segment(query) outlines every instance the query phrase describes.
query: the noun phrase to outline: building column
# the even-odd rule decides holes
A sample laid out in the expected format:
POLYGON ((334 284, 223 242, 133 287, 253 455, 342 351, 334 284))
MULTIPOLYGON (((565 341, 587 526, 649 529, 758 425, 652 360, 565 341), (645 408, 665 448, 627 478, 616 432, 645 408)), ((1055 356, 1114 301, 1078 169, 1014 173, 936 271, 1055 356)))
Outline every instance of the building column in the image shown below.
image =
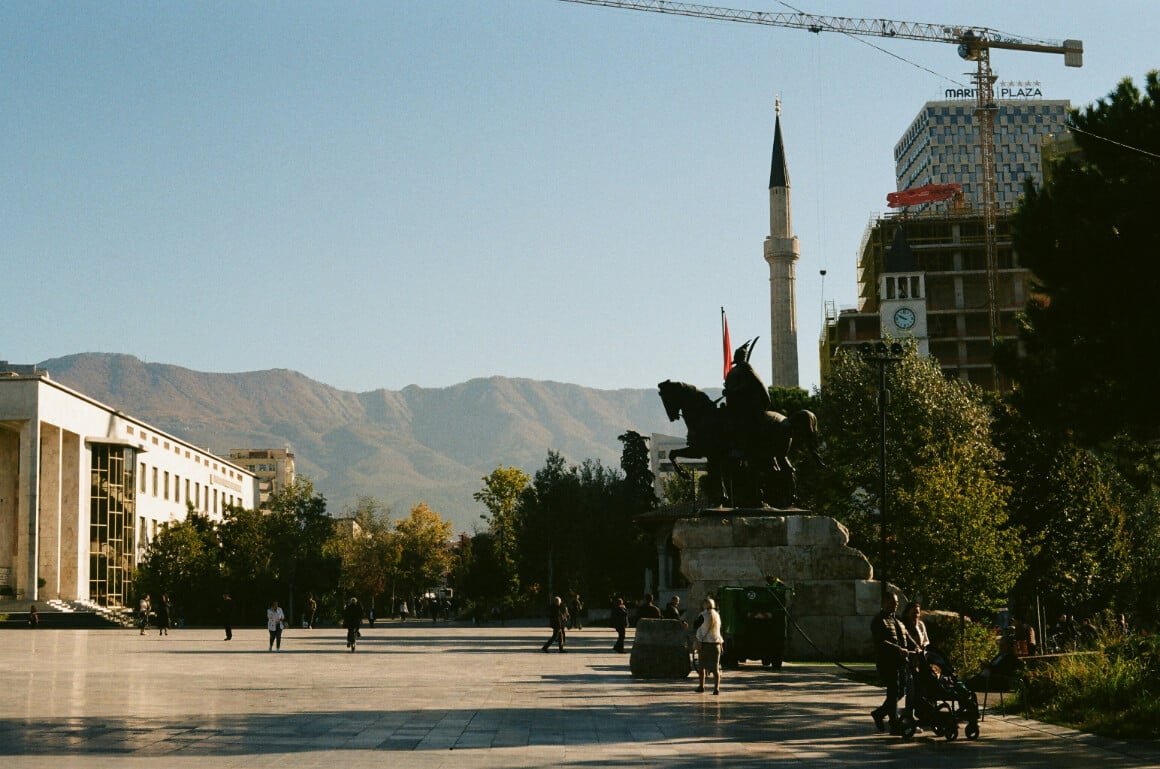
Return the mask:
POLYGON ((18 481, 15 588, 22 599, 29 600, 38 600, 37 572, 38 562, 38 521, 39 451, 39 423, 37 419, 29 419, 22 427, 20 433, 19 459, 20 477, 18 481))
POLYGON ((42 425, 40 436, 40 465, 39 470, 40 486, 38 498, 37 521, 38 539, 36 585, 41 578, 45 580, 45 587, 38 592, 37 599, 60 598, 60 581, 59 574, 60 556, 62 465, 61 459, 62 445, 62 431, 57 427, 50 425, 42 425))

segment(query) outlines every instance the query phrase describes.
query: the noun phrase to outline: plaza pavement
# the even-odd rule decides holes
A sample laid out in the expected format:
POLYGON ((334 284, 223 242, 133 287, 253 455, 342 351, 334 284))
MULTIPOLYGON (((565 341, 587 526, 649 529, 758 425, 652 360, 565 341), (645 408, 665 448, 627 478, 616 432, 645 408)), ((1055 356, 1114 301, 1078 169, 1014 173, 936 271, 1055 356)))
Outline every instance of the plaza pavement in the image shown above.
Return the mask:
POLYGON ((614 632, 599 628, 570 633, 568 654, 539 652, 548 630, 544 627, 382 622, 365 629, 356 654, 347 653, 342 629, 287 630, 281 653, 268 653, 265 629, 237 629, 231 642, 217 629, 173 629, 167 637, 130 630, 13 629, 0 632, 0 765, 3 769, 130 767, 277 767, 343 769, 350 767, 661 767, 683 769, 714 767, 940 767, 1034 767, 1038 769, 1160 767, 1160 744, 1120 743, 995 713, 986 716, 978 741, 946 741, 925 733, 909 743, 875 732, 868 712, 881 701, 881 690, 858 682, 833 665, 788 664, 779 672, 750 665, 725 675, 721 697, 693 693, 694 681, 641 681, 630 678, 627 655, 611 653, 614 632))

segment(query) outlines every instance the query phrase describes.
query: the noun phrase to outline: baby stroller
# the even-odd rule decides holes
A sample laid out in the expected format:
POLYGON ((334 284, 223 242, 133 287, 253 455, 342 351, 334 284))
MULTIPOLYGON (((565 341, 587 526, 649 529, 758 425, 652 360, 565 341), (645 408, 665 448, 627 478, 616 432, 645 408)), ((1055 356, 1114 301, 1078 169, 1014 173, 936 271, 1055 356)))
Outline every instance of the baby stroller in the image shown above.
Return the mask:
POLYGON ((909 694, 912 713, 912 718, 904 722, 902 734, 904 739, 912 739, 918 726, 932 729, 933 733, 948 740, 955 740, 959 735, 959 724, 965 724, 964 733, 967 739, 974 740, 979 736, 979 720, 980 712, 976 693, 965 683, 956 679, 952 668, 944 655, 932 649, 928 649, 917 657, 917 664, 912 668, 909 694))

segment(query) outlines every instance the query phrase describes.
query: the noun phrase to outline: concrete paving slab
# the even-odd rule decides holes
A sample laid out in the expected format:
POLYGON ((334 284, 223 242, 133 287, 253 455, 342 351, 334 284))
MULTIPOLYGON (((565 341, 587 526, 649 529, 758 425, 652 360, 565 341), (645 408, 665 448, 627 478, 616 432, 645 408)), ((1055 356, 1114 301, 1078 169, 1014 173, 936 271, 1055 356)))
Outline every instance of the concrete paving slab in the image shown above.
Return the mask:
POLYGON ((143 766, 307 769, 374 766, 470 769, 521 767, 663 767, 673 769, 859 766, 878 768, 1030 767, 1037 769, 1160 767, 1160 744, 1110 741, 1020 718, 988 714, 977 741, 948 741, 925 734, 908 743, 876 733, 868 713, 881 699, 881 689, 856 682, 834 666, 787 664, 780 672, 749 665, 724 676, 721 696, 694 693, 695 681, 640 681, 629 676, 628 655, 613 654, 614 632, 593 627, 569 635, 569 654, 539 652, 547 628, 380 622, 366 629, 355 653, 347 651, 342 629, 287 630, 281 652, 268 652, 266 631, 240 628, 227 643, 218 629, 176 629, 165 637, 128 630, 7 630, 0 633, 0 765, 8 769, 95 769, 143 766))

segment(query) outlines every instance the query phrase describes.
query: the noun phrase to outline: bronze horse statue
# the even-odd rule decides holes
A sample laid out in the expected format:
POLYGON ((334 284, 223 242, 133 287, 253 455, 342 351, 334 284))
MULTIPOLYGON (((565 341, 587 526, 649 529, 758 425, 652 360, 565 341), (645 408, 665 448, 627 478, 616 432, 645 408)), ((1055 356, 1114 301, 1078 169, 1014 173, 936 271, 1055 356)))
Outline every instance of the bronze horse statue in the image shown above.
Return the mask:
POLYGON ((818 452, 817 421, 814 413, 803 409, 788 417, 773 411, 764 411, 748 424, 742 423, 693 385, 667 380, 658 384, 659 394, 670 421, 684 419, 687 430, 686 447, 670 451, 669 458, 678 472, 685 472, 678 458, 705 458, 707 465, 707 489, 711 500, 723 506, 763 507, 770 503, 779 507, 790 507, 796 500, 796 471, 788 456, 795 443, 805 447, 821 466, 826 467, 818 452))

